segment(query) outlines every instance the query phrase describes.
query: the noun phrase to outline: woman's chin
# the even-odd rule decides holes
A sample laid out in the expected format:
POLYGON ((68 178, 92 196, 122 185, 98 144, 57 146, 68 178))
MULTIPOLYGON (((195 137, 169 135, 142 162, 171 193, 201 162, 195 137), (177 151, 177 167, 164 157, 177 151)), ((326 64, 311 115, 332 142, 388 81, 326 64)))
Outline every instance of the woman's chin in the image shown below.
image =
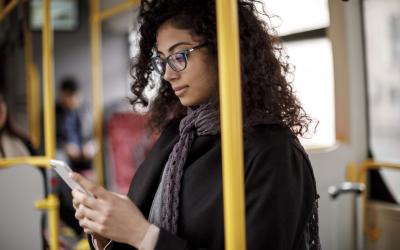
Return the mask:
POLYGON ((183 97, 179 97, 179 99, 182 105, 186 107, 190 107, 196 105, 196 103, 192 100, 188 99, 190 98, 185 98, 183 95, 183 97))

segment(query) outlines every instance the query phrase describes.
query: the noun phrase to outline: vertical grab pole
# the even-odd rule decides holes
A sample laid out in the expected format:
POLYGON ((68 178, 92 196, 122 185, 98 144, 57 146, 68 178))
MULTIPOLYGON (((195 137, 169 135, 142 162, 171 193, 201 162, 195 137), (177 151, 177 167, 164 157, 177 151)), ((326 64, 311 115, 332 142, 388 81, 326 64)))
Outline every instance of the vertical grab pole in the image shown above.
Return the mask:
POLYGON ((26 78, 27 100, 27 105, 29 121, 30 136, 33 147, 36 149, 39 147, 41 134, 40 129, 40 120, 39 122, 40 115, 39 108, 40 98, 39 100, 40 95, 38 94, 39 84, 37 78, 37 74, 35 65, 33 61, 32 34, 27 22, 24 22, 24 34, 25 64, 26 78))
POLYGON ((53 250, 59 250, 59 243, 58 239, 59 233, 59 201, 58 197, 54 194, 49 194, 46 200, 47 200, 49 220, 50 238, 50 249, 53 250))
MULTIPOLYGON (((55 117, 54 92, 53 87, 53 36, 51 18, 50 0, 42 0, 43 16, 42 38, 43 42, 43 77, 44 85, 43 83, 44 109, 45 143, 45 153, 47 158, 50 159, 54 158, 55 154, 55 123, 54 125, 55 117)), ((59 250, 58 233, 58 198, 54 195, 49 195, 48 199, 52 205, 48 207, 49 213, 50 248, 52 250, 59 250)))
POLYGON ((49 159, 54 158, 55 154, 55 129, 54 122, 55 118, 54 101, 53 78, 53 35, 52 30, 50 4, 50 0, 43 0, 43 15, 44 13, 43 24, 42 36, 43 44, 43 77, 44 85, 43 89, 44 93, 44 105, 45 147, 45 154, 49 159))
POLYGON ((216 0, 218 44, 218 52, 220 95, 221 125, 222 147, 223 175, 224 218, 225 234, 225 245, 227 250, 241 250, 246 249, 244 197, 243 141, 242 120, 241 84, 240 71, 240 57, 237 0, 216 0))
POLYGON ((102 154, 103 141, 102 137, 103 133, 103 129, 102 122, 103 124, 102 102, 103 98, 102 79, 101 74, 102 70, 101 55, 100 57, 101 47, 101 21, 99 17, 100 9, 100 5, 99 0, 90 0, 90 28, 91 50, 91 60, 92 92, 92 105, 94 116, 94 135, 98 148, 95 156, 94 163, 96 171, 96 175, 97 183, 104 186, 104 180, 102 154))

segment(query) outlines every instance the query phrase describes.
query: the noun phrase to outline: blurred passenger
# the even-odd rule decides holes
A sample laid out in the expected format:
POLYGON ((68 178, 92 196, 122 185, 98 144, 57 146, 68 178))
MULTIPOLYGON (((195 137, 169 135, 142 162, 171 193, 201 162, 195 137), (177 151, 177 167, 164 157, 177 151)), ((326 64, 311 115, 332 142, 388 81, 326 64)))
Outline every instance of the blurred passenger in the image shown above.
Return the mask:
POLYGON ((59 100, 56 105, 56 123, 57 145, 65 154, 67 160, 73 170, 81 173, 92 168, 92 162, 95 152, 95 148, 92 139, 92 125, 89 112, 86 107, 82 105, 82 95, 79 84, 74 78, 64 78, 61 83, 59 93, 59 100))
POLYGON ((20 129, 17 125, 15 121, 11 116, 10 112, 3 93, 0 93, 0 158, 27 156, 31 155, 34 151, 30 142, 29 136, 20 129))
MULTIPOLYGON (((90 179, 93 179, 92 161, 95 153, 95 150, 91 132, 92 125, 89 112, 82 102, 82 95, 79 84, 74 78, 69 77, 63 79, 60 85, 59 92, 59 100, 56 105, 56 119, 57 151, 57 159, 66 161, 73 170, 82 174, 90 179)), ((63 222, 73 229, 79 237, 83 231, 74 215, 75 211, 71 202, 72 198, 70 188, 60 179, 57 190, 60 200, 60 215, 63 222)))

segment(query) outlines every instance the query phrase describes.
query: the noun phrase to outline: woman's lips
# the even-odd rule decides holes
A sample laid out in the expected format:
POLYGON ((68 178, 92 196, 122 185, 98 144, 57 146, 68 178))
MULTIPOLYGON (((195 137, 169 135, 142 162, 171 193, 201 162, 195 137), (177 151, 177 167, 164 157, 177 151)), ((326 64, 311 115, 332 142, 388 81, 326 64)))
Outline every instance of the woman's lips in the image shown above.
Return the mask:
POLYGON ((185 93, 188 87, 189 86, 183 86, 181 87, 176 87, 173 89, 176 96, 180 97, 181 96, 185 93))

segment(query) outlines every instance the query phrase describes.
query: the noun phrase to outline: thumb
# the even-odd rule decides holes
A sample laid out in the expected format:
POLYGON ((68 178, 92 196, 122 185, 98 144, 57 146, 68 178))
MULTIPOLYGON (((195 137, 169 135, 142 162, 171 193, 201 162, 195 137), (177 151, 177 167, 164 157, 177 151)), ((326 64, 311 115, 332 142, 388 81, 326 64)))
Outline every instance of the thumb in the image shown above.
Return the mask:
POLYGON ((99 186, 98 185, 79 174, 75 172, 71 172, 73 173, 70 173, 70 177, 74 180, 86 191, 90 193, 96 197, 100 197, 99 198, 104 197, 106 191, 103 187, 99 186))

